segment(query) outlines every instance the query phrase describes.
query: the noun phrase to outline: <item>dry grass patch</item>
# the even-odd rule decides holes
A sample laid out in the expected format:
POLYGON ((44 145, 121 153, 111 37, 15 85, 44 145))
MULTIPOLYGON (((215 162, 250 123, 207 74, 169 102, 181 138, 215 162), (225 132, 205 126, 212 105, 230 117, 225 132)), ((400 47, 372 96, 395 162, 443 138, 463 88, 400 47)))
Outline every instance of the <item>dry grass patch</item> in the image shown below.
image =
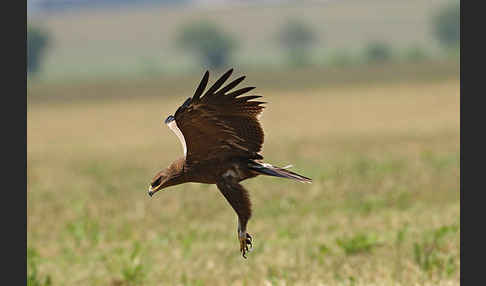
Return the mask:
POLYGON ((244 183, 251 192, 255 215, 249 223, 249 231, 255 238, 254 250, 245 261, 239 255, 236 234, 236 216, 214 186, 187 184, 171 188, 151 199, 146 194, 147 184, 155 172, 183 154, 177 138, 162 124, 162 118, 172 113, 185 97, 173 96, 160 98, 146 97, 71 103, 30 104, 28 112, 28 246, 31 252, 29 271, 41 282, 48 278, 55 284, 78 285, 363 285, 459 284, 459 82, 455 80, 424 83, 348 86, 309 89, 304 92, 264 92, 269 104, 262 118, 266 136, 264 155, 268 162, 283 165, 292 163, 297 171, 314 178, 315 182, 311 185, 265 177, 254 179, 244 183))

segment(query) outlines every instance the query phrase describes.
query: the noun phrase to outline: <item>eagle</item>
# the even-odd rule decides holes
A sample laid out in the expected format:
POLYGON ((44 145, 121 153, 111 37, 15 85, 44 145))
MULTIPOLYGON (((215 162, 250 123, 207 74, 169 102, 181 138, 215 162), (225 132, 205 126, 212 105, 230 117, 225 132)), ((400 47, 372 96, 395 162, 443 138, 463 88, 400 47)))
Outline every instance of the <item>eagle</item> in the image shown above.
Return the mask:
POLYGON ((236 86, 244 80, 246 76, 241 76, 222 87, 234 70, 230 69, 219 78, 211 87, 206 90, 209 78, 209 71, 206 71, 192 97, 188 98, 176 111, 173 115, 169 115, 165 120, 165 124, 176 134, 182 145, 184 155, 156 174, 150 182, 148 193, 151 197, 157 192, 171 186, 192 182, 208 184, 215 184, 236 213, 238 220, 237 233, 240 251, 243 258, 247 259, 247 253, 252 249, 252 237, 247 231, 247 225, 252 213, 252 208, 248 192, 239 182, 260 175, 272 176, 291 179, 309 184, 313 180, 288 170, 289 166, 281 168, 263 162, 262 147, 264 140, 264 133, 258 118, 265 106, 265 102, 254 100, 262 97, 258 95, 250 95, 242 96, 256 87, 246 87, 234 90, 236 86))

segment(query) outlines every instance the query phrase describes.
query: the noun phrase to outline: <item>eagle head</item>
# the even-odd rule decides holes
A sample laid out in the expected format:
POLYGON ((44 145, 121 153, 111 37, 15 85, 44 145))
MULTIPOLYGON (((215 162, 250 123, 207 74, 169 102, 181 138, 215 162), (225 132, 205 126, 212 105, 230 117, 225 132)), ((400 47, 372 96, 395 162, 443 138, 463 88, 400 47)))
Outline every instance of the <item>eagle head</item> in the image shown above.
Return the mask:
POLYGON ((184 158, 180 158, 174 162, 167 168, 161 171, 154 176, 149 186, 148 195, 152 197, 155 193, 167 187, 179 184, 185 182, 183 162, 184 162, 184 158))
POLYGON ((148 195, 152 197, 154 193, 155 193, 160 190, 163 189, 164 185, 165 180, 166 182, 167 175, 165 171, 166 170, 159 172, 152 180, 149 186, 148 195))

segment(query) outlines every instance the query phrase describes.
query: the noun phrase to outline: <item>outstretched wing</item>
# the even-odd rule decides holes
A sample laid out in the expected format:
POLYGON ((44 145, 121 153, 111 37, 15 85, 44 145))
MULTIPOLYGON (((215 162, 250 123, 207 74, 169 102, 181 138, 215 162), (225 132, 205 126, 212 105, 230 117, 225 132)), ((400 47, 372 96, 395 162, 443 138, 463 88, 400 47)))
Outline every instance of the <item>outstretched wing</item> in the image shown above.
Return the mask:
POLYGON ((209 80, 209 74, 207 70, 192 98, 187 99, 177 110, 174 116, 170 116, 166 119, 166 123, 178 136, 184 148, 187 164, 207 160, 219 159, 223 160, 230 157, 243 157, 253 159, 262 159, 260 152, 263 144, 264 136, 263 131, 257 117, 263 110, 263 102, 251 100, 261 97, 256 95, 246 96, 239 96, 255 88, 247 87, 232 91, 240 82, 244 80, 245 76, 239 77, 222 88, 222 86, 232 73, 232 68, 223 75, 203 94, 209 80))

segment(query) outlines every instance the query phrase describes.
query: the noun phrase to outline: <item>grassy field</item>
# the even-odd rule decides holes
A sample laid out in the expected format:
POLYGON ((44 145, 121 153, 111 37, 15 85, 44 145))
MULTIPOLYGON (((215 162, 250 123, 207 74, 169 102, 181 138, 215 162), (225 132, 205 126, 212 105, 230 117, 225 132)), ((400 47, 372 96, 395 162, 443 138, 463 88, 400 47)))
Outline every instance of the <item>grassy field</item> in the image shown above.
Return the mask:
MULTIPOLYGON (((315 179, 311 185, 276 178, 260 177, 244 182, 250 193, 255 211, 248 227, 254 238, 254 248, 246 261, 240 257, 236 232, 236 216, 214 185, 186 184, 170 188, 151 198, 146 194, 149 181, 158 169, 165 167, 182 153, 178 140, 162 123, 162 119, 173 112, 194 89, 197 81, 174 82, 174 93, 158 82, 125 82, 121 84, 80 84, 74 87, 37 85, 29 87, 27 139, 28 143, 28 273, 33 281, 64 285, 458 285, 460 276, 459 133, 459 81, 457 76, 429 79, 325 85, 316 83, 305 88, 284 89, 265 85, 260 91, 269 103, 261 119, 266 134, 264 149, 265 161, 277 165, 294 164, 293 170, 315 179), (100 99, 78 100, 74 97, 61 100, 34 100, 44 93, 59 94, 75 90, 83 94, 95 94, 101 89, 112 96, 100 99), (171 96, 152 97, 154 91, 171 96), (123 95, 138 90, 138 94, 123 95)), ((260 86, 260 77, 251 74, 246 84, 260 86)))

